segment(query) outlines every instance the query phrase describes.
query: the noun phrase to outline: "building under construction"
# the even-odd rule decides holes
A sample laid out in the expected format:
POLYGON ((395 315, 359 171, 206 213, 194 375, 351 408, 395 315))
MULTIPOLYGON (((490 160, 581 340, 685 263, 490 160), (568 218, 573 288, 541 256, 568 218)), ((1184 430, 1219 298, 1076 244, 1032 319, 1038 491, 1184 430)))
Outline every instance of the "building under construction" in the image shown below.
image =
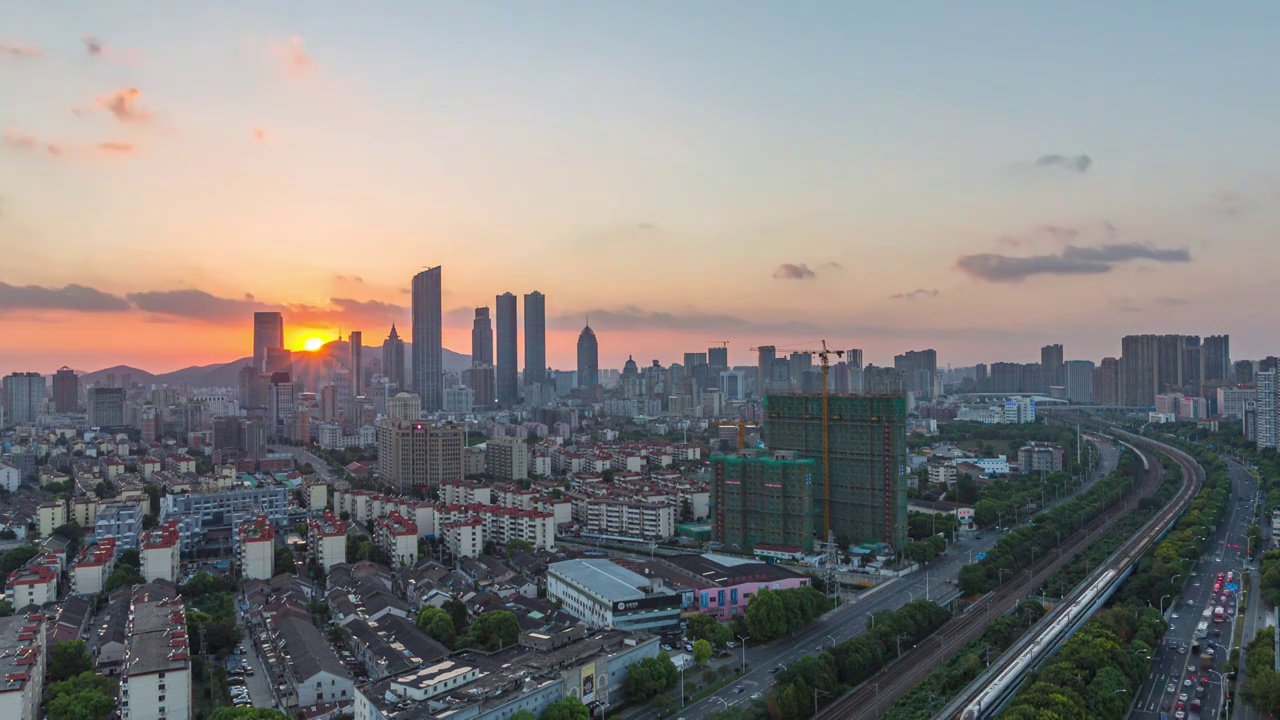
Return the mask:
POLYGON ((818 465, 813 459, 799 458, 792 452, 757 453, 745 450, 734 455, 716 455, 712 457, 714 495, 712 500, 716 539, 728 546, 749 549, 764 544, 795 547, 805 551, 812 550, 815 532, 814 484, 818 465))
POLYGON ((772 451, 789 450, 816 462, 813 485, 815 531, 822 536, 827 517, 835 537, 853 543, 882 542, 902 551, 907 539, 907 503, 904 470, 906 463, 906 398, 901 395, 829 395, 827 420, 829 473, 823 473, 823 395, 767 395, 764 400, 763 443, 772 451))

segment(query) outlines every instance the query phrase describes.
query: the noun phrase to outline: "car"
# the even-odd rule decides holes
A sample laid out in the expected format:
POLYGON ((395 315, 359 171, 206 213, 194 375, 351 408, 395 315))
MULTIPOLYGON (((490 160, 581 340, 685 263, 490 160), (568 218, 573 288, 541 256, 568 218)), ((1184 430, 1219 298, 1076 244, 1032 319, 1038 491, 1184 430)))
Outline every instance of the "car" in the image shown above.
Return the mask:
POLYGON ((1171 614, 1171 618, 1176 619, 1180 616, 1176 612, 1171 614))
POLYGON ((245 675, 250 677, 254 675, 254 671, 252 667, 248 667, 245 671, 245 675))
POLYGON ((1176 628, 1175 624, 1171 623, 1169 625, 1169 630, 1173 631, 1177 629, 1176 628))
POLYGON ((1189 677, 1184 680, 1183 686, 1184 684, 1184 687, 1191 687, 1193 683, 1193 679, 1189 677))
POLYGON ((662 651, 670 651, 673 649, 671 645, 667 644, 663 644, 660 646, 662 651))
POLYGON ((1189 665, 1188 668, 1188 672, 1192 674, 1196 673, 1196 666, 1194 665, 1189 665))
POLYGON ((1176 683, 1169 683, 1166 688, 1166 693, 1172 693, 1176 691, 1176 683))
POLYGON ((1184 702, 1188 700, 1189 696, 1187 692, 1183 692, 1179 694, 1178 699, 1180 702, 1184 702))
POLYGON ((692 643, 686 643, 684 647, 687 652, 691 652, 693 651, 693 647, 692 643))
POLYGON ((778 663, 770 672, 771 674, 775 674, 784 670, 784 666, 778 663))
POLYGON ((1174 714, 1175 720, 1185 720, 1186 716, 1186 712, 1182 710, 1179 710, 1174 714))
POLYGON ((750 697, 751 700, 756 701, 754 700, 759 700, 762 696, 760 692, 754 692, 750 697))
POLYGON ((745 692, 745 688, 741 686, 739 686, 734 689, 734 693, 741 694, 745 692))

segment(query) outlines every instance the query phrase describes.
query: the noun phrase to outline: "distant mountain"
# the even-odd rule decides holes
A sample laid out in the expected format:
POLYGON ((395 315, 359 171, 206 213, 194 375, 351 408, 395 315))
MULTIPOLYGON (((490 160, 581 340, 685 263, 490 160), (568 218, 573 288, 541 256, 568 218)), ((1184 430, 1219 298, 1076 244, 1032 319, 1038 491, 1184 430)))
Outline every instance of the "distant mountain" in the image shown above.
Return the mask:
MULTIPOLYGON (((134 367, 122 365, 80 375, 81 382, 86 385, 98 381, 106 382, 106 375, 114 373, 118 382, 122 381, 123 375, 129 374, 133 383, 198 387, 237 387, 239 370, 244 366, 252 364, 252 357, 246 357, 228 363, 194 366, 156 375, 134 367)), ((294 378, 301 380, 309 390, 317 388, 330 379, 334 363, 347 361, 350 352, 349 343, 345 341, 331 341, 315 352, 297 351, 292 354, 294 378)), ((458 372, 471 366, 470 356, 444 348, 443 363, 446 372, 458 372)), ((368 370, 375 359, 381 360, 381 346, 365 346, 362 363, 368 370)), ((411 344, 406 343, 406 373, 411 366, 411 344)))

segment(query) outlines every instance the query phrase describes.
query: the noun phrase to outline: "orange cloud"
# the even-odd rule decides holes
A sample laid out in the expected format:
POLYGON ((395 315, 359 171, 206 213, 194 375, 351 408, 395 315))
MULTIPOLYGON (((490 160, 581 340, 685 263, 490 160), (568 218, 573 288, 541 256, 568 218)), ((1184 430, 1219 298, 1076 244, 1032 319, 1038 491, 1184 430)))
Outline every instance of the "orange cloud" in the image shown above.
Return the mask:
POLYGON ((131 123, 145 123, 153 119, 153 114, 139 107, 138 100, 142 92, 136 88, 127 88, 118 90, 108 95, 98 99, 98 104, 122 122, 131 123))
POLYGON ((7 57, 15 59, 37 59, 43 56, 42 51, 37 47, 20 43, 0 40, 0 57, 7 57))
POLYGON ((116 154, 133 154, 137 149, 135 145, 131 143, 114 141, 100 143, 97 147, 99 151, 116 154))
POLYGON ((44 141, 32 135, 14 131, 7 131, 4 136, 4 141, 7 146, 24 151, 38 151, 42 149, 52 156, 61 156, 64 150, 62 146, 44 141))
POLYGON ((265 140, 266 136, 266 131, 261 128, 253 128, 251 132, 254 139, 261 140, 265 140))

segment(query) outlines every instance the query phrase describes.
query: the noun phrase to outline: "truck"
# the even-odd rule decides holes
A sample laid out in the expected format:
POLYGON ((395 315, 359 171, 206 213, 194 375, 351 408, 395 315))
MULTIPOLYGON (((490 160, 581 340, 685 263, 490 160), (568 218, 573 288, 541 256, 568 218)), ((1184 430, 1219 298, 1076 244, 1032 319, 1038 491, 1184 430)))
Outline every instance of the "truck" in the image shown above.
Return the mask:
POLYGON ((1212 667, 1214 659, 1213 655, 1207 653, 1200 656, 1200 666, 1203 671, 1212 667))
POLYGON ((1214 622, 1219 623, 1223 622, 1225 617, 1225 612, 1223 606, 1217 606, 1214 610, 1214 622))

